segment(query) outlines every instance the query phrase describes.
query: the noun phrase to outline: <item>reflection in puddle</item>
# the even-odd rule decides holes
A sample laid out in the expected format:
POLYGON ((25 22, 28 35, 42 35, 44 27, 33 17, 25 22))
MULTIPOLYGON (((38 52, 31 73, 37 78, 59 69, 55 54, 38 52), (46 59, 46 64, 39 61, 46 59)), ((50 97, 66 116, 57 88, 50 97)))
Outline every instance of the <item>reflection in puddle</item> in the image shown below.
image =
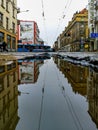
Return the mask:
POLYGON ((96 123, 98 129, 98 70, 95 70, 91 68, 89 68, 89 74, 87 82, 87 91, 88 105, 88 112, 90 115, 93 121, 96 123))
POLYGON ((65 76, 66 78, 67 76, 68 81, 71 85, 73 90, 73 92, 77 93, 81 93, 79 94, 86 96, 87 92, 87 77, 89 72, 87 67, 79 66, 76 65, 66 61, 62 60, 60 60, 59 68, 65 76))
POLYGON ((14 130, 17 124, 19 119, 18 114, 18 86, 17 88, 18 82, 18 68, 17 61, 0 61, 0 130, 14 130))
POLYGON ((97 130, 98 126, 98 87, 97 89, 98 83, 98 71, 93 68, 80 66, 81 65, 76 65, 62 59, 59 59, 55 57, 49 58, 48 59, 40 57, 40 60, 38 57, 33 59, 31 58, 20 60, 17 64, 17 60, 11 61, 2 61, 0 65, 0 130, 33 130, 31 129, 38 130, 74 130, 72 129, 79 130, 97 130))
POLYGON ((40 63, 40 61, 36 61, 35 63, 35 61, 31 62, 30 61, 26 62, 25 61, 21 62, 21 64, 19 66, 19 78, 20 84, 25 83, 35 83, 37 81, 39 73, 39 65, 43 64, 42 60, 40 63))
POLYGON ((78 65, 73 64, 67 61, 63 61, 65 60, 55 58, 54 60, 60 70, 65 76, 66 77, 67 77, 69 83, 70 83, 74 93, 78 93, 82 95, 87 98, 88 104, 88 112, 90 115, 92 119, 95 123, 97 128, 98 128, 98 70, 96 68, 86 67, 85 67, 78 65))

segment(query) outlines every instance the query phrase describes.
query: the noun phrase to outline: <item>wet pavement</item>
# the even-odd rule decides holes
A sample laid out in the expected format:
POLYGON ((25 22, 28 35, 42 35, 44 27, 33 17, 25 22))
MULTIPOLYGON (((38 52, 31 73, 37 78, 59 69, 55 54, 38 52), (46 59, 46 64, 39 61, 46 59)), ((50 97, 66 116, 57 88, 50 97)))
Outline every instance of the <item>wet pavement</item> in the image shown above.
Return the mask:
MULTIPOLYGON (((98 105, 97 94, 98 96, 97 90, 93 90, 98 86, 97 81, 97 72, 91 68, 83 66, 73 64, 65 60, 59 58, 55 56, 55 57, 43 59, 42 58, 38 59, 30 59, 18 60, 18 66, 12 70, 6 73, 6 78, 2 81, 6 81, 8 85, 8 79, 13 79, 14 83, 11 82, 8 90, 0 88, 0 96, 2 108, 0 112, 0 121, 2 125, 0 125, 0 130, 10 130, 11 128, 14 130, 97 130, 98 122, 98 105), (7 95, 7 99, 9 98, 8 102, 4 99, 5 95, 7 95), (8 74, 11 76, 8 78, 8 74), (7 118, 4 118, 4 114, 5 116, 7 118), (9 105, 6 104, 11 104, 9 105), (5 105, 5 110, 4 108, 5 105)), ((1 74, 2 79, 3 78, 1 74)))

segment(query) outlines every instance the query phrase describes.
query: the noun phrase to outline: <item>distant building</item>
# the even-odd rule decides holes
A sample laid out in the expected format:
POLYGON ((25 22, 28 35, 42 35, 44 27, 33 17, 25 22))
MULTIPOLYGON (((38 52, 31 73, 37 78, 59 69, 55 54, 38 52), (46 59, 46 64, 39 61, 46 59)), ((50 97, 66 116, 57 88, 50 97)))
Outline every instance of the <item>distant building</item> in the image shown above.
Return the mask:
POLYGON ((12 51, 16 51, 17 47, 17 3, 16 5, 17 1, 18 0, 0 0, 0 42, 5 41, 7 44, 8 50, 12 51))
POLYGON ((58 42, 56 40, 53 46, 54 50, 57 51, 58 51, 58 42))
POLYGON ((34 21, 21 20, 17 23, 19 23, 18 26, 18 41, 24 44, 26 43, 31 44, 38 44, 40 39, 39 36, 39 32, 40 34, 37 23, 34 21))
POLYGON ((88 26, 88 10, 84 8, 84 9, 79 12, 74 13, 74 14, 71 21, 69 21, 68 26, 64 28, 66 29, 60 34, 59 39, 59 43, 57 44, 61 44, 58 46, 60 46, 59 50, 68 51, 89 51, 89 44, 88 39, 89 35, 88 26))
POLYGON ((44 42, 40 37, 38 40, 39 45, 40 44, 44 44, 44 42))

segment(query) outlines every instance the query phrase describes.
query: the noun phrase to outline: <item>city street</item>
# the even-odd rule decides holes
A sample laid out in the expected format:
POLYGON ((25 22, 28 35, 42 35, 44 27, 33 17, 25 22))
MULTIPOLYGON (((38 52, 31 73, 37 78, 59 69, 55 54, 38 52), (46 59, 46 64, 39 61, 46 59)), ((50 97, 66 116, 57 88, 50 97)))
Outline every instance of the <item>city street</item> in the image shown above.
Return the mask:
POLYGON ((64 1, 60 0, 22 0, 0 0, 0 130, 98 130, 98 0, 79 0, 75 2, 74 0, 68 0, 64 1))

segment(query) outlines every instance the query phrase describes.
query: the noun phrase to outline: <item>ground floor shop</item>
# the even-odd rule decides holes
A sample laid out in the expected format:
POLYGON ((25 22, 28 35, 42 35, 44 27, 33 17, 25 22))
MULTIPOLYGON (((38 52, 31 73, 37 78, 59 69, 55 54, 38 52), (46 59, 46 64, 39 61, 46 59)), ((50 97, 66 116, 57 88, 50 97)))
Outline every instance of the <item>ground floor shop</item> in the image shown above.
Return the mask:
POLYGON ((16 34, 15 34, 3 29, 0 29, 0 43, 2 44, 3 41, 5 41, 7 45, 7 49, 10 51, 16 51, 17 49, 17 38, 16 34))

